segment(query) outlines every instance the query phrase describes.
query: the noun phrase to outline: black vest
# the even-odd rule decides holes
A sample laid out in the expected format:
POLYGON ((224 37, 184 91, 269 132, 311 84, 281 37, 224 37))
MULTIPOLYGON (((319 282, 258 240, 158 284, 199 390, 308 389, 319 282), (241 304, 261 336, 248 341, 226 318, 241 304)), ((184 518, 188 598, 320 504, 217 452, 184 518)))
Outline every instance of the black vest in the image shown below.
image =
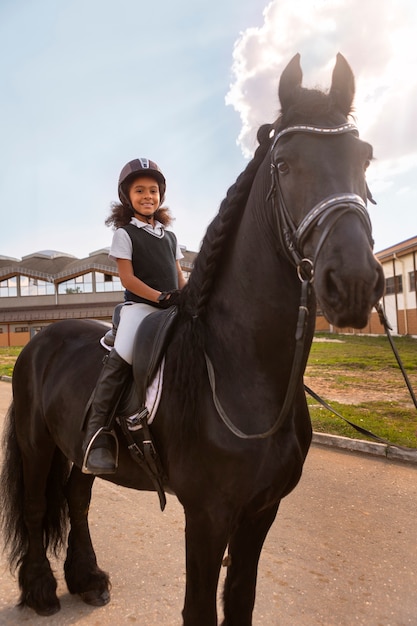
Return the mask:
MULTIPOLYGON (((139 228, 131 223, 123 227, 128 234, 132 242, 132 262, 134 275, 150 287, 160 291, 169 291, 178 288, 178 276, 176 264, 176 258, 177 242, 175 234, 173 232, 165 230, 162 238, 156 237, 148 232, 143 228, 139 228)), ((143 302, 155 306, 155 303, 136 295, 125 289, 125 301, 143 302)))

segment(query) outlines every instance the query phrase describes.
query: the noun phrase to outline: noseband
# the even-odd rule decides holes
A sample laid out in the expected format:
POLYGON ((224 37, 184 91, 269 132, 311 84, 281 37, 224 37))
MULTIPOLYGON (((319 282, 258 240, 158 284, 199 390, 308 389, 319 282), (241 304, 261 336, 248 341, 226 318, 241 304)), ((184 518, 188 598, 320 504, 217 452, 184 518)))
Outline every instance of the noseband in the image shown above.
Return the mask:
MULTIPOLYGON (((345 214, 350 212, 358 215, 363 224, 370 243, 373 248, 372 230, 369 215, 364 201, 359 195, 352 193, 346 193, 336 194, 326 197, 312 208, 297 227, 286 205, 281 188, 277 166, 272 159, 271 164, 272 185, 267 198, 272 200, 274 207, 274 213, 278 222, 278 231, 285 251, 291 262, 295 264, 301 280, 307 278, 312 282, 314 275, 314 266, 323 245, 338 220, 345 214), (314 253, 314 259, 305 258, 303 252, 304 245, 314 230, 316 226, 323 226, 323 232, 314 253)), ((331 136, 348 133, 359 135, 357 127, 350 122, 339 126, 330 128, 302 125, 296 125, 288 127, 277 133, 271 146, 271 158, 278 142, 284 135, 296 133, 304 133, 331 136)), ((372 201, 372 197, 367 187, 368 198, 372 201)))

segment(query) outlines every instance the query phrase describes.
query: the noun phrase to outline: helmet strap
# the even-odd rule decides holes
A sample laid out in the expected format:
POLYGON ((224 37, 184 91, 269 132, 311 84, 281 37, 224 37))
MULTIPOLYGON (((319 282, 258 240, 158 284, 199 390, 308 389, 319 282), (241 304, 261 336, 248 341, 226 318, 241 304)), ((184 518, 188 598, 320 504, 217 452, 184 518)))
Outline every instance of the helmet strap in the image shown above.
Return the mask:
POLYGON ((146 223, 151 223, 151 220, 154 219, 154 218, 156 211, 151 215, 147 215, 143 214, 136 210, 130 205, 135 215, 137 215, 143 218, 148 222, 146 223))

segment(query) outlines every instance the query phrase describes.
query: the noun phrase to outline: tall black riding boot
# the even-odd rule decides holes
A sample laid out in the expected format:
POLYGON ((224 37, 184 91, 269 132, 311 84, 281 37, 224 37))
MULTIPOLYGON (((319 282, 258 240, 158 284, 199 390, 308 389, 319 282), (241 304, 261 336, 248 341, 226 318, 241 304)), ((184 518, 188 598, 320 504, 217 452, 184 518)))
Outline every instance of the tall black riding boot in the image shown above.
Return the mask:
POLYGON ((92 404, 89 413, 87 426, 83 444, 83 457, 82 472, 88 474, 105 474, 114 473, 117 468, 117 458, 118 444, 116 436, 112 429, 116 405, 122 394, 131 376, 131 366, 113 349, 108 356, 98 380, 92 404))

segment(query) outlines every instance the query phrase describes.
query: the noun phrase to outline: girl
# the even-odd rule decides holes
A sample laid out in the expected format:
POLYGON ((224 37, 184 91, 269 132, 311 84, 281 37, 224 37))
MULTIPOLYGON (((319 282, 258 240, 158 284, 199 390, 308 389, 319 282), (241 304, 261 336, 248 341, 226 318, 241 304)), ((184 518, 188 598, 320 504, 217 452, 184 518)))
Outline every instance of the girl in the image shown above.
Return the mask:
POLYGON ((121 171, 118 186, 119 203, 114 203, 106 224, 115 228, 110 254, 117 262, 119 276, 125 289, 125 304, 122 308, 114 349, 109 354, 98 381, 89 415, 83 446, 84 457, 82 471, 86 473, 101 474, 116 472, 115 435, 112 430, 114 406, 130 378, 133 355, 133 342, 137 328, 145 316, 154 311, 155 307, 162 308, 175 304, 179 291, 186 283, 179 261, 183 257, 173 232, 165 229, 172 222, 168 210, 162 207, 166 188, 165 178, 156 163, 146 158, 139 158, 127 163, 121 171))

